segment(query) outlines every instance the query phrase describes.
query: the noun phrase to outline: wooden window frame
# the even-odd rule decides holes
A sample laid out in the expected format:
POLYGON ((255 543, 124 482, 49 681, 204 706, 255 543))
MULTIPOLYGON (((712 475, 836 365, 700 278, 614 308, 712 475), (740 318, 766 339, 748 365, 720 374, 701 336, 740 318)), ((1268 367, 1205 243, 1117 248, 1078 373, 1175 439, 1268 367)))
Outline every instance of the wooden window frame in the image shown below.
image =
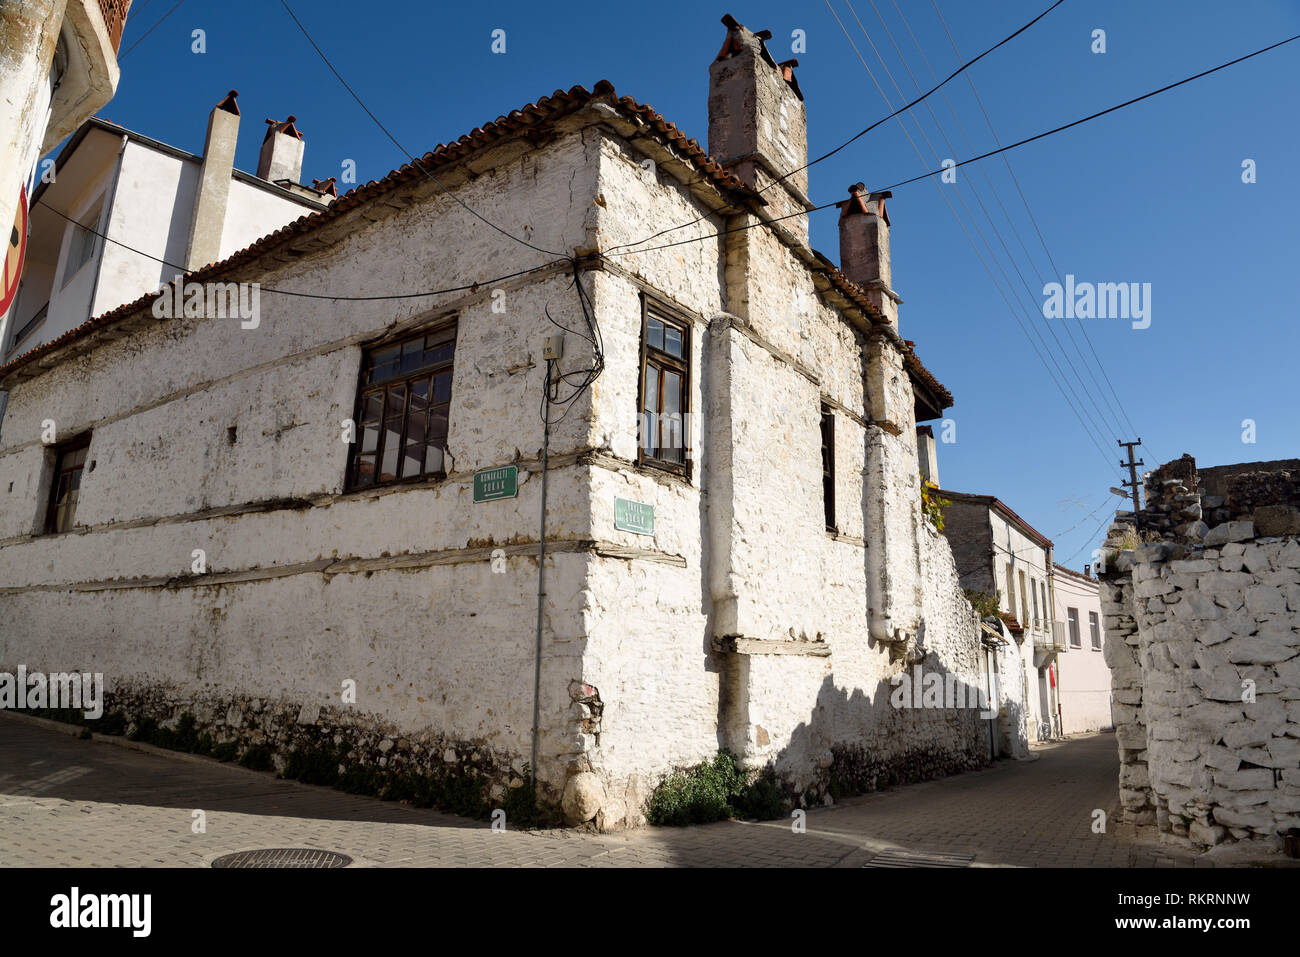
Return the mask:
MULTIPOLYGON (((688 430, 692 384, 691 369, 693 324, 689 318, 649 296, 643 293, 641 297, 641 329, 637 387, 637 463, 679 475, 690 480, 693 464, 690 454, 690 443, 694 438, 688 430), (645 421, 645 382, 647 366, 652 361, 659 372, 659 388, 656 412, 662 413, 663 379, 662 372, 666 369, 680 375, 682 380, 679 410, 682 417, 682 462, 647 454, 641 428, 645 421), (650 347, 648 340, 648 327, 651 317, 680 330, 683 342, 682 357, 678 358, 663 350, 650 347)), ((656 437, 656 450, 662 450, 662 433, 656 437)))
POLYGON ((1093 651, 1102 651, 1102 641, 1100 617, 1097 612, 1089 611, 1090 644, 1093 651))
POLYGON ((826 402, 820 405, 820 439, 822 454, 822 485, 825 527, 828 532, 838 533, 836 509, 835 482, 835 418, 834 411, 826 402))
MULTIPOLYGON (((63 443, 57 444, 50 449, 52 456, 52 469, 42 533, 49 535, 66 533, 75 527, 76 506, 74 504, 68 527, 61 529, 57 527, 58 498, 61 478, 65 473, 78 472, 84 474, 87 470, 87 461, 85 457, 77 468, 64 468, 65 456, 84 450, 88 456, 88 450, 91 443, 92 433, 86 432, 63 443)), ((81 486, 78 481, 78 494, 81 486)))
MULTIPOLYGON (((458 318, 454 318, 424 328, 364 344, 358 375, 353 421, 354 425, 353 441, 350 445, 343 485, 345 494, 445 478, 446 437, 440 447, 444 454, 443 467, 435 471, 421 470, 417 475, 400 476, 407 441, 410 421, 410 385, 416 380, 428 378, 430 383, 426 415, 425 463, 429 449, 428 429, 435 408, 433 388, 434 377, 445 372, 454 374, 458 336, 458 318), (377 351, 448 333, 452 351, 450 359, 418 367, 385 380, 377 386, 367 381, 371 356, 377 351), (398 478, 380 479, 385 449, 386 422, 389 408, 389 389, 395 385, 405 385, 407 389, 407 406, 403 413, 402 424, 397 445, 398 478), (375 451, 375 479, 361 484, 357 472, 364 435, 363 412, 366 397, 377 392, 383 397, 379 420, 379 437, 375 451)), ((452 391, 448 391, 447 402, 449 436, 452 391)))

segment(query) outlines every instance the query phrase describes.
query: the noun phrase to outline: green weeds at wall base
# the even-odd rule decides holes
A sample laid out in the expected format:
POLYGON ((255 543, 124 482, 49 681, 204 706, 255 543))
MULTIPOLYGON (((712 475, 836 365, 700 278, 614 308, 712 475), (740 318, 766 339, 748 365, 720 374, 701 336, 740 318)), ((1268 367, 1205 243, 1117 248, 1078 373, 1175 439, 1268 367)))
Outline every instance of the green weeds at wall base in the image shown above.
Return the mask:
POLYGON ((675 770, 662 780, 647 800, 645 811, 648 823, 660 826, 684 826, 721 820, 733 817, 751 817, 768 820, 784 816, 786 803, 772 773, 768 770, 751 782, 740 769, 733 754, 723 750, 711 761, 688 768, 675 770))

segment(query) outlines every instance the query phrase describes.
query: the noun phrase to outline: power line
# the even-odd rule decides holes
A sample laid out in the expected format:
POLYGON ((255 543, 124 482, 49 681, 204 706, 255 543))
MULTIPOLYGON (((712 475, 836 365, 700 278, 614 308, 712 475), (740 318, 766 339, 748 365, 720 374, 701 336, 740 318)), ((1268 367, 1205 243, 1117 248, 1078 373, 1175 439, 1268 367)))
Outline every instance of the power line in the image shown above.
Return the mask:
MULTIPOLYGON (((1103 398, 1113 411, 1117 410, 1128 425, 1130 434, 1139 434, 1139 430, 1134 426, 1122 399, 1115 388, 1105 367, 1102 363, 1086 326, 1081 318, 1076 317, 1076 321, 1096 365, 1109 389, 1109 393, 1103 392, 1103 398), (1115 403, 1111 404, 1112 395, 1115 403)), ((1003 154, 1002 158, 1009 176, 1015 187, 1054 274, 1063 285, 1064 279, 1049 248, 1039 223, 1030 206, 1024 191, 1007 155, 1003 154)), ((996 145, 1002 145, 987 109, 977 89, 972 76, 967 73, 966 77, 972 93, 978 105, 996 145)), ((931 0, 933 8, 957 59, 961 60, 961 54, 959 49, 936 0, 931 0)), ((973 151, 974 146, 949 102, 949 107, 973 151)), ((906 18, 896 0, 892 1, 906 25, 906 18)), ((1067 333, 1071 329, 1067 323, 1067 333)), ((1017 238, 1020 238, 1017 230, 1017 238)), ((1153 452, 1153 458, 1157 458, 1153 452)), ((909 24, 909 34, 911 29, 909 24)), ((927 67, 929 62, 927 57, 927 67)))
MULTIPOLYGON (((1000 244, 1005 255, 1022 284, 1029 298, 1030 308, 1025 308, 1023 299, 1013 292, 1018 303, 1025 312, 1026 317, 1043 347, 1052 361, 1058 372, 1063 378, 1077 404, 1076 415, 1082 423, 1086 414, 1090 428, 1086 430, 1100 452, 1103 446, 1103 442, 1098 440, 1098 436, 1104 436, 1107 425, 1103 422, 1099 425, 1088 412, 1089 407, 1087 402, 1073 386, 1065 376, 1064 372, 1061 367, 1047 342, 1042 335, 1035 320, 1033 307, 1034 301, 1034 295, 1028 284, 1002 234, 989 211, 985 206, 978 190, 973 190, 974 197, 986 221, 1000 244)), ((961 192, 959 186, 955 191, 959 200, 976 229, 989 252, 989 256, 997 266, 1009 288, 1014 291, 1014 287, 992 248, 988 244, 961 192)), ((885 62, 883 57, 871 39, 850 0, 846 0, 846 4, 850 10, 881 65, 884 69, 888 77, 901 97, 902 92, 885 62)), ((875 13, 881 25, 894 48, 897 55, 911 78, 914 85, 919 89, 916 79, 893 35, 876 5, 874 0, 869 0, 875 13)), ((1048 331, 1051 335, 1067 366, 1074 375, 1085 396, 1089 388, 1079 371, 1070 360, 1053 328, 1048 324, 1048 331)), ((932 107, 927 102, 926 106, 936 127, 943 138, 950 152, 955 152, 952 142, 948 137, 932 107)), ((936 160, 940 159, 938 154, 926 133, 914 114, 909 113, 925 140, 936 160)), ((1001 199, 997 194, 995 188, 981 167, 980 170, 996 200, 1001 205, 1001 199)), ((1103 455, 1109 468, 1111 464, 1108 458, 1103 455)), ((877 89, 884 95, 877 82, 877 89)), ((946 102, 946 93, 942 94, 946 102)), ((918 150, 918 159, 921 157, 918 150)), ((924 158, 921 162, 924 166, 924 158)), ((952 104, 949 102, 950 110, 952 104)), ((1005 216, 1005 205, 1003 211, 1005 216)), ((915 37, 913 33, 914 42, 915 37)))
POLYGON ((285 0, 281 0, 282 5, 307 40, 326 65, 361 108, 388 138, 418 169, 455 202, 476 218, 499 233, 524 246, 547 255, 569 259, 568 254, 545 249, 514 235, 476 211, 435 178, 423 165, 420 160, 403 147, 388 129, 369 108, 338 71, 304 26, 285 0))
MULTIPOLYGON (((565 258, 551 261, 538 266, 505 275, 457 286, 412 293, 365 296, 341 296, 275 288, 259 285, 259 291, 285 296, 334 301, 381 301, 414 299, 454 292, 469 291, 488 285, 542 270, 572 260, 565 258)), ((48 204, 43 197, 36 204, 44 207, 68 222, 104 240, 143 257, 178 270, 181 275, 189 275, 190 269, 145 252, 78 221, 48 204)))
MULTIPOLYGON (((977 164, 978 170, 1013 234, 1028 264, 1041 286, 1043 279, 1027 247, 996 186, 983 164, 977 164)), ((897 0, 892 0, 894 8, 928 70, 934 75, 934 68, 911 27, 897 0)), ((1086 395, 1089 389, 1078 369, 1069 358, 1053 327, 1049 322, 1048 330, 1086 395)), ((945 92, 941 94, 956 125, 972 151, 976 148, 949 97, 945 92)), ((870 0, 872 7, 914 83, 916 79, 878 8, 874 0, 870 0)), ((1116 435, 1124 433, 1124 428, 1114 414, 1107 422, 1105 412, 1110 411, 1108 402, 1106 408, 1097 410, 1105 428, 1114 428, 1116 435)), ((936 114, 930 109, 931 117, 952 154, 955 150, 936 114)), ((1014 265, 1015 259, 988 212, 984 210, 1005 252, 1014 265)), ((1067 324, 1066 331, 1085 369, 1087 362, 1072 335, 1071 327, 1067 324)), ((1016 271, 1026 289, 1031 303, 1036 299, 1023 274, 1017 266, 1016 271)), ((974 197, 984 209, 977 189, 974 197)), ((968 73, 967 79, 974 90, 973 80, 968 73)), ((1009 160, 1004 155, 1003 160, 1010 170, 1009 160)))
POLYGON ((1082 546, 1060 564, 1067 565, 1090 545, 1095 539, 1096 534, 1109 522, 1113 522, 1113 516, 1104 516, 1102 520, 1094 530, 1089 534, 1088 538, 1082 546))
MULTIPOLYGON (((873 123, 830 151, 803 165, 784 174, 757 192, 761 193, 777 185, 789 177, 833 156, 858 139, 924 100, 951 80, 968 69, 980 60, 1033 26, 1065 0, 1058 1, 1020 28, 957 69, 941 82, 915 100, 873 123)), ((671 232, 694 225, 702 220, 702 216, 688 222, 673 226, 639 240, 611 247, 609 251, 636 246, 671 232)))
MULTIPOLYGON (((998 155, 1086 123, 1235 65, 1300 39, 1300 33, 1293 36, 1183 79, 1071 122, 959 162, 947 169, 959 167, 998 155)), ((905 179, 883 189, 890 190, 942 173, 941 169, 905 179)))
MULTIPOLYGON (((1079 398, 1044 339, 1031 318, 1030 323, 1056 369, 1057 375, 1053 375, 1042 352, 1029 336, 1028 330, 1005 293, 993 275, 966 228, 947 196, 947 192, 938 181, 933 181, 950 213, 962 231, 981 265, 982 265, 1021 331, 1042 363, 1050 378, 1077 419, 1087 436, 1109 467, 1113 465, 1095 431, 1095 424, 1085 418, 1085 413, 1079 409, 1087 407, 1079 398), (1066 394, 1067 387, 1072 395, 1066 394)), ((847 28, 831 4, 830 0, 826 0, 827 6, 887 106, 893 105, 849 33, 847 28)), ((1014 288, 1009 277, 979 227, 959 188, 956 194, 980 239, 984 244, 990 259, 998 268, 1014 297, 1014 288)), ((889 79, 899 89, 883 59, 858 18, 858 24, 889 79)), ((926 164, 925 159, 900 118, 896 120, 924 168, 926 164)), ((918 122, 918 128, 937 160, 939 156, 918 122)), ((1024 307, 1023 302, 1017 301, 1028 319, 1031 315, 1024 307)), ((849 9, 853 10, 851 3, 848 3, 849 9)), ((985 209, 985 219, 989 218, 985 209)), ((853 16, 857 19, 855 10, 853 16)), ((913 115, 913 122, 917 122, 913 115)))
MULTIPOLYGON (((142 42, 176 10, 186 1, 184 0, 178 0, 178 2, 171 8, 139 37, 131 45, 127 50, 117 56, 118 63, 123 59, 142 42)), ((136 13, 142 12, 144 5, 136 13)))
POLYGON ((835 148, 801 167, 786 173, 767 188, 775 185, 786 178, 836 154, 872 130, 923 101, 954 78, 965 71, 985 57, 1029 29, 1058 7, 1065 0, 1058 0, 1032 20, 976 57, 968 63, 962 65, 942 81, 916 99, 856 134, 835 148))
MULTIPOLYGON (((1074 127, 1179 86, 1231 66, 1299 39, 1299 34, 1185 79, 1068 124, 959 162, 950 167, 936 169, 872 191, 877 192, 889 191, 943 173, 948 169, 955 168, 1005 153, 1027 144, 1074 127)), ((819 205, 814 205, 811 209, 758 220, 752 223, 727 228, 701 236, 666 243, 655 246, 616 253, 608 252, 603 255, 628 256, 721 237, 730 234, 836 207, 841 202, 837 200, 819 205)))

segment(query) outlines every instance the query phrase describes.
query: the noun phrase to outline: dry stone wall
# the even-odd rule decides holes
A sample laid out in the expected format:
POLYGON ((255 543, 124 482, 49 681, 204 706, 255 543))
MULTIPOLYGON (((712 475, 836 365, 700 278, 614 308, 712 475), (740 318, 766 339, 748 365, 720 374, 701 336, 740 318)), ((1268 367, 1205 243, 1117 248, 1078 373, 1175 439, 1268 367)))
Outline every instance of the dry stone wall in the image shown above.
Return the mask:
POLYGON ((1281 836, 1300 822, 1300 471, 1267 467, 1222 476, 1224 495, 1201 494, 1194 459, 1186 456, 1151 473, 1146 479, 1147 507, 1112 530, 1114 545, 1128 532, 1130 548, 1108 549, 1102 587, 1107 661, 1111 668, 1121 763, 1120 796, 1124 819, 1139 824, 1155 824, 1169 840, 1207 846, 1230 840, 1255 839, 1280 844, 1281 836), (1143 541, 1135 543, 1131 533, 1134 517, 1143 541))

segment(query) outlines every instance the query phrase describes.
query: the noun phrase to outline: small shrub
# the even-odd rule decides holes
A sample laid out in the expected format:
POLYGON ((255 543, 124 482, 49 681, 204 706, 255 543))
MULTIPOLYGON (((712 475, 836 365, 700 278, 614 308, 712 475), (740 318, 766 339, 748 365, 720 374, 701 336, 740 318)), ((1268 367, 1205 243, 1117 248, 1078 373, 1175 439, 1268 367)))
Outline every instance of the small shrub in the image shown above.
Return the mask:
POLYGON ((552 811, 539 805, 536 798, 531 770, 526 764, 523 774, 523 784, 515 788, 509 788, 500 807, 505 812, 507 827, 524 829, 544 826, 553 815, 552 811))
POLYGON ((711 761, 690 768, 674 770, 653 791, 646 804, 646 817, 650 824, 665 826, 683 826, 720 820, 734 816, 735 812, 730 801, 741 789, 741 776, 734 757, 728 752, 722 751, 711 761))
POLYGON ((97 733, 115 735, 121 735, 125 734, 128 721, 124 713, 120 710, 114 710, 106 713, 93 724, 93 730, 97 733))
POLYGON ((743 791, 737 800, 737 808, 742 816, 751 817, 761 820, 771 820, 784 817, 786 812, 786 803, 772 771, 765 771, 743 791))
POLYGON ((263 771, 272 769, 274 765, 270 750, 264 745, 254 745, 245 751, 239 760, 239 764, 253 770, 263 771))
POLYGON ((922 513, 938 532, 944 531, 944 509, 953 502, 938 496, 938 485, 920 476, 922 513))
POLYGON ((217 744, 212 747, 212 757, 222 762, 230 762, 235 760, 239 753, 238 744, 235 742, 226 742, 217 744))
POLYGON ((333 786, 339 781, 339 754, 331 747, 298 747, 291 753, 286 763, 282 776, 288 779, 295 779, 304 783, 327 786, 333 786))
POLYGON ((999 597, 997 593, 990 593, 966 588, 964 595, 978 614, 981 620, 997 616, 999 609, 999 597))
POLYGON ((153 741, 156 736, 158 728, 157 719, 147 716, 142 718, 137 722, 135 727, 127 736, 129 740, 147 743, 153 741))
POLYGON ((377 795, 384 785, 381 773, 377 769, 354 765, 349 765, 339 777, 336 786, 341 790, 347 793, 371 796, 377 795))
POLYGON ((785 816, 786 802, 773 771, 769 768, 751 782, 740 769, 733 754, 723 750, 711 761, 688 768, 675 770, 662 780, 647 801, 645 812, 650 824, 662 826, 684 826, 721 820, 732 817, 750 817, 769 820, 785 816))

